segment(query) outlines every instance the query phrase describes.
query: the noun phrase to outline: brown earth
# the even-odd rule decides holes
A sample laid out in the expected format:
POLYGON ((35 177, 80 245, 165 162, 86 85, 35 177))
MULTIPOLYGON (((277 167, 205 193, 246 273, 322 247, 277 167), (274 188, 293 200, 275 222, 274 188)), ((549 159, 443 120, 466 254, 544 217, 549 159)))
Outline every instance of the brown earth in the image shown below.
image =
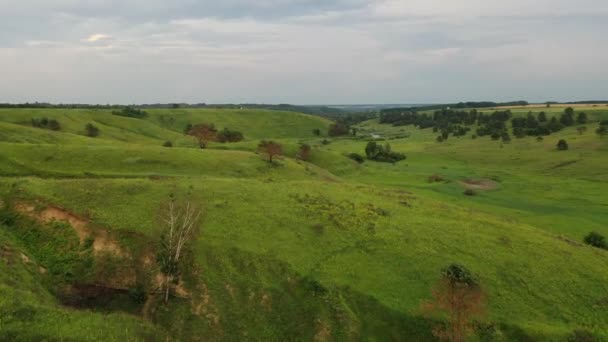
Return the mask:
POLYGON ((486 191, 493 190, 497 188, 498 188, 498 183, 494 181, 489 179, 482 178, 480 179, 465 179, 461 181, 458 183, 467 189, 486 191))

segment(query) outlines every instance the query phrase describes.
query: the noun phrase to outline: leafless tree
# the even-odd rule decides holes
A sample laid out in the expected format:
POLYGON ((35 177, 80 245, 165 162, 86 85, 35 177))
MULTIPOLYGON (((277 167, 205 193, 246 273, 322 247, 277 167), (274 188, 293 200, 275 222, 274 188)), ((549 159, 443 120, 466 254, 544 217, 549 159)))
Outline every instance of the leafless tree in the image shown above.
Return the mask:
POLYGON ((157 256, 161 271, 165 277, 165 302, 168 302, 171 284, 178 279, 180 272, 180 259, 186 250, 195 238, 199 226, 202 210, 188 202, 182 203, 178 203, 173 199, 162 209, 161 220, 163 227, 160 246, 157 256))

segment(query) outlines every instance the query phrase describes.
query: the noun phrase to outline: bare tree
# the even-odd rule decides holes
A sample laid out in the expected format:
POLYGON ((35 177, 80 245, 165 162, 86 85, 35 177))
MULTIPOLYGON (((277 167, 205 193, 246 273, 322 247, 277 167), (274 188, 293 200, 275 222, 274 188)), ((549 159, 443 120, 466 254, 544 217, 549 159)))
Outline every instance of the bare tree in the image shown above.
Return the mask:
POLYGON ((433 335, 442 340, 446 340, 452 342, 464 342, 467 338, 474 330, 473 319, 483 315, 484 311, 486 296, 477 281, 464 266, 453 264, 442 270, 442 277, 432 293, 433 300, 422 305, 422 309, 428 314, 441 316, 447 319, 447 324, 438 325, 433 330, 433 335))
POLYGON ((162 211, 161 216, 163 227, 161 238, 160 248, 157 255, 157 259, 160 265, 160 269, 165 277, 165 302, 168 302, 171 284, 178 279, 180 272, 180 259, 184 253, 196 236, 197 229, 199 225, 202 211, 189 202, 177 203, 173 198, 162 211))

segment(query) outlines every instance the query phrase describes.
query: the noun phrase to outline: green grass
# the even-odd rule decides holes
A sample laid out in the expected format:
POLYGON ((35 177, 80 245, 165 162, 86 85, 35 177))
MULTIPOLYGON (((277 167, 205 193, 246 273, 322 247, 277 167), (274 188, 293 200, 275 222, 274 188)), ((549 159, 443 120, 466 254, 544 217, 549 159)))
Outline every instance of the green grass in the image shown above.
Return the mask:
MULTIPOLYGON (((463 263, 478 276, 489 298, 487 321, 495 323, 508 340, 561 340, 575 329, 583 328, 607 339, 608 253, 582 244, 582 237, 592 230, 608 235, 608 176, 608 140, 594 135, 595 123, 581 136, 571 127, 537 142, 534 138, 513 139, 508 145, 485 138, 450 138, 444 143, 436 143, 433 131, 382 125, 373 120, 360 125, 362 133, 375 133, 387 138, 395 151, 404 152, 409 158, 395 165, 368 161, 360 165, 344 156, 351 152, 364 153, 366 139, 338 138, 325 145, 311 131, 318 125, 328 125, 324 120, 293 113, 238 110, 153 110, 146 121, 116 117, 98 111, 52 112, 41 110, 48 118, 55 114, 66 129, 55 133, 15 124, 15 117, 43 116, 35 110, 5 110, 0 116, 0 134, 0 193, 64 207, 114 231, 123 245, 135 251, 155 242, 159 227, 158 208, 172 194, 188 198, 204 208, 201 231, 192 256, 196 267, 183 276, 195 300, 175 300, 167 307, 159 303, 148 324, 135 317, 112 311, 107 320, 98 321, 99 313, 58 308, 53 296, 45 292, 43 275, 27 272, 24 266, 7 268, 0 284, 7 291, 15 291, 13 284, 23 282, 31 293, 43 294, 27 302, 49 310, 42 323, 63 319, 106 329, 115 326, 113 338, 140 339, 155 328, 185 339, 309 340, 326 333, 338 340, 402 340, 406 335, 416 340, 430 340, 431 323, 420 316, 420 303, 428 297, 442 267, 453 262, 463 263), (214 122, 218 127, 242 130, 248 140, 233 144, 213 144, 210 149, 199 151, 186 137, 178 148, 159 147, 167 133, 183 139, 181 128, 188 122, 214 122), (273 166, 254 153, 258 139, 272 138, 283 144, 287 156, 273 166), (113 120, 107 136, 93 139, 79 136, 78 129, 90 120, 113 120), (462 179, 491 178, 498 187, 471 197, 463 195, 462 179), (313 145, 312 159, 308 162, 294 160, 299 143, 313 145), (561 137, 571 145, 569 151, 557 151, 554 146, 561 137), (427 180, 432 174, 440 174, 446 181, 429 184, 427 180), (208 303, 197 310, 197 300, 208 303)), ((78 329, 68 331, 60 324, 55 328, 40 326, 46 337, 80 338, 78 329)), ((8 336, 24 336, 38 326, 16 319, 8 336)), ((26 250, 31 241, 6 231, 0 241, 22 241, 26 250)), ((605 117, 605 109, 591 107, 587 112, 594 120, 605 117)), ((50 239, 53 245, 65 245, 58 239, 50 239)), ((7 302, 1 307, 10 308, 15 304, 7 302)))

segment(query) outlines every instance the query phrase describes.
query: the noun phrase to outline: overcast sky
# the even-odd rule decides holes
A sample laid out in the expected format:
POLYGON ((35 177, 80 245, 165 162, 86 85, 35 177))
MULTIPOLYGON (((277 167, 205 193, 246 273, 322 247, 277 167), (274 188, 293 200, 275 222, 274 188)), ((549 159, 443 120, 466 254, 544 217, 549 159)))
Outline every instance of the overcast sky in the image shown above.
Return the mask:
POLYGON ((530 101, 608 99, 608 0, 202 0, 0 0, 0 103, 33 101, 93 103, 150 103, 163 102, 339 104, 354 103, 430 103, 472 100, 505 100, 526 99, 530 101))

